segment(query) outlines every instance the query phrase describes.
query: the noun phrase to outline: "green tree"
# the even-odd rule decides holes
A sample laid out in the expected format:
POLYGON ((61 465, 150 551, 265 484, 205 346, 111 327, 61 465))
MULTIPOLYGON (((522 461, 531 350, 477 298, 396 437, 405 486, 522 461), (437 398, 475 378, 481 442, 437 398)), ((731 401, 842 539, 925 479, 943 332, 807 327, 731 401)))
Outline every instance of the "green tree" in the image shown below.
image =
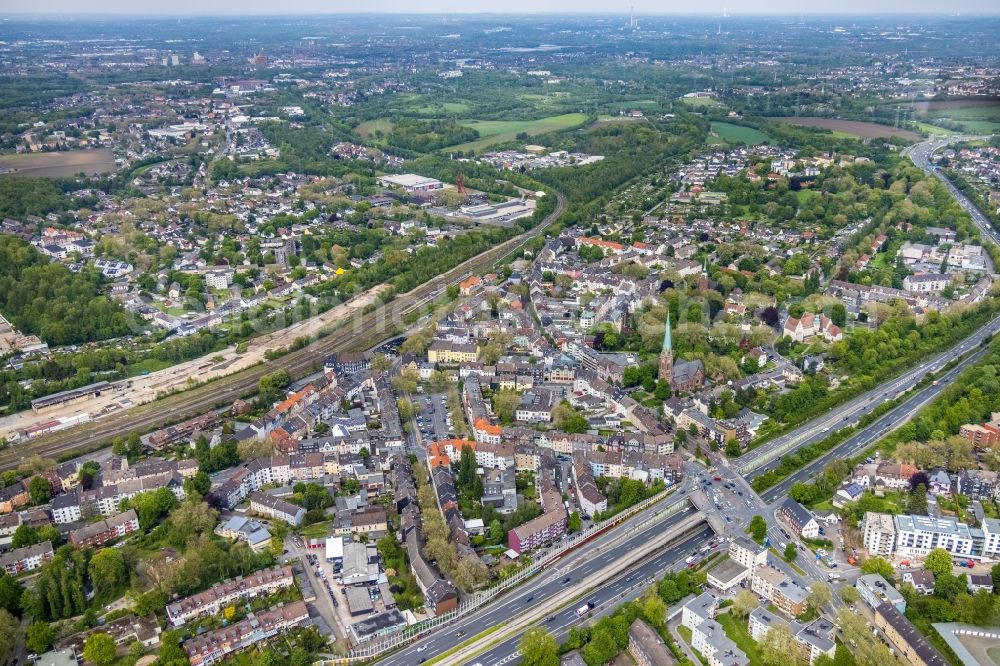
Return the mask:
POLYGON ((129 571, 120 548, 102 548, 91 559, 88 566, 88 572, 96 594, 106 594, 126 585, 129 580, 129 571))
POLYGON ((495 392, 492 397, 492 404, 494 412, 499 419, 504 423, 513 423, 516 410, 521 401, 521 397, 519 393, 512 389, 502 389, 495 392))
POLYGON ((5 610, 0 610, 0 662, 5 664, 10 663, 21 632, 20 622, 15 617, 5 610))
POLYGON ((558 654, 558 643, 552 634, 540 627, 533 627, 524 634, 518 646, 522 656, 522 663, 526 666, 558 666, 560 662, 558 654))
POLYGON ((945 575, 950 575, 953 569, 952 556, 946 549, 940 548, 935 548, 928 553, 924 561, 924 568, 934 574, 935 578, 945 575))
POLYGON ((26 644, 30 651, 36 654, 42 654, 51 648, 55 637, 55 632, 52 626, 46 622, 33 622, 29 627, 26 633, 26 644))
POLYGON ((185 490, 187 494, 196 493, 203 497, 208 494, 211 489, 211 478, 206 472, 199 470, 195 475, 185 480, 184 485, 185 490))
POLYGON ((747 531, 757 543, 763 543, 767 533, 767 523, 761 515, 758 514, 753 516, 748 526, 747 531))
POLYGON ((42 476, 33 476, 29 483, 29 493, 32 504, 45 504, 51 500, 51 485, 48 479, 42 476))
POLYGON ((493 519, 490 523, 489 528, 490 540, 494 543, 501 543, 504 538, 504 532, 503 525, 499 519, 493 519))
POLYGON ((558 429, 568 433, 582 433, 586 432, 588 425, 586 418, 580 414, 564 399, 557 405, 552 414, 554 423, 558 429))
POLYGON ((797 557, 798 551, 794 543, 788 542, 784 550, 784 558, 789 562, 793 562, 797 557))
POLYGON ((21 601, 24 589, 15 578, 5 572, 0 575, 0 609, 3 609, 16 616, 20 616, 21 612, 21 601))
POLYGON ((906 506, 907 513, 914 515, 927 515, 927 489, 925 485, 921 483, 915 489, 911 491, 907 499, 906 506))
POLYGON ((101 666, 105 666, 112 663, 116 659, 117 648, 115 642, 107 633, 101 632, 96 632, 88 637, 84 645, 83 654, 85 659, 101 666))
POLYGON ((891 582, 894 576, 894 569, 891 563, 881 557, 870 557, 862 563, 861 568, 862 572, 866 574, 876 573, 882 575, 887 581, 891 582))
POLYGON ((839 596, 845 604, 851 605, 855 603, 859 600, 860 596, 856 588, 849 585, 842 586, 839 591, 839 596))
POLYGON ((582 528, 582 523, 580 515, 576 510, 570 513, 568 518, 567 527, 570 533, 579 532, 582 528))
POLYGON ((15 531, 13 535, 11 544, 12 548, 21 548, 27 546, 36 544, 40 542, 38 531, 34 528, 26 524, 22 523, 15 531))
POLYGON ((730 608, 730 613, 735 617, 740 619, 745 618, 759 605, 758 597, 751 591, 747 589, 741 589, 734 598, 732 606, 730 608))

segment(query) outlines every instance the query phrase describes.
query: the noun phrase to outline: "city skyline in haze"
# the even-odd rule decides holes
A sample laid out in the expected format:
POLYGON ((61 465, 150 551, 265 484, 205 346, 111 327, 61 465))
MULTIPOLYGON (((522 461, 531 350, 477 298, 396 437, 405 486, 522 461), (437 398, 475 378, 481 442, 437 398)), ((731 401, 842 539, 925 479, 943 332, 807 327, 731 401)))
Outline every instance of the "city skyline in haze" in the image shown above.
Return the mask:
MULTIPOLYGON (((118 0, 93 0, 84 6, 74 0, 40 0, 33 2, 15 0, 1 10, 0 14, 62 14, 66 15, 117 14, 159 16, 264 15, 387 13, 405 14, 472 13, 498 14, 591 13, 616 15, 629 13, 629 5, 616 6, 614 11, 609 11, 607 3, 590 0, 507 0, 499 12, 497 3, 482 0, 429 0, 416 4, 399 0, 381 0, 363 7, 363 13, 356 4, 339 1, 307 0, 290 0, 279 5, 267 0, 244 0, 238 3, 227 0, 174 0, 167 10, 162 2, 118 0)), ((841 15, 862 14, 999 14, 1000 10, 995 0, 958 0, 945 5, 927 0, 883 0, 875 3, 865 0, 817 0, 806 7, 794 0, 715 0, 694 13, 690 4, 677 1, 636 0, 630 4, 636 14, 684 14, 699 15, 728 13, 732 16, 743 14, 841 15)))

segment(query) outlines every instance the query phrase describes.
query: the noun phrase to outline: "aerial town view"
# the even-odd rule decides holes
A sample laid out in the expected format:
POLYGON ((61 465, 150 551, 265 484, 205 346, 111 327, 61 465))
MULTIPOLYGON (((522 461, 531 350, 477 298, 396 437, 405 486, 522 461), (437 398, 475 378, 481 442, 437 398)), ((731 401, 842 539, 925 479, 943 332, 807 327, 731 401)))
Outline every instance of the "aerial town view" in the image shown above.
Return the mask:
POLYGON ((634 6, 562 0, 375 2, 133 0, 5 0, 0 18, 0 666, 357 666, 1000 666, 1000 7, 994 0, 736 1, 725 6, 637 0, 634 6))

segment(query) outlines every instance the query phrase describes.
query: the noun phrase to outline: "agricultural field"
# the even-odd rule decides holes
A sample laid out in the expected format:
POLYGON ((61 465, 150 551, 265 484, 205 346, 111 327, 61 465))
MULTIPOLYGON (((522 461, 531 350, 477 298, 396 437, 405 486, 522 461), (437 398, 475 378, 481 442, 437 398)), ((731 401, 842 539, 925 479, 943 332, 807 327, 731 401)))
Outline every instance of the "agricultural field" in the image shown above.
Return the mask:
POLYGON ((835 136, 848 136, 864 138, 884 138, 897 137, 912 141, 919 141, 922 137, 914 131, 899 129, 877 123, 836 119, 819 117, 808 117, 790 116, 788 117, 772 117, 767 119, 774 122, 831 130, 835 136))
POLYGON ((377 119, 363 122, 354 128, 354 131, 363 138, 369 140, 378 135, 385 136, 391 133, 394 127, 393 123, 387 119, 377 119))
POLYGON ((711 131, 727 142, 732 143, 742 143, 748 145, 755 145, 768 142, 769 138, 766 134, 754 128, 723 122, 711 122, 711 131))
POLYGON ((90 175, 112 172, 115 168, 114 155, 110 149, 92 149, 41 153, 32 153, 0 156, 0 172, 9 172, 15 175, 53 178, 64 177, 71 177, 81 172, 90 175))
POLYGON ((516 136, 522 132, 533 136, 553 131, 575 127, 583 124, 587 120, 587 116, 581 113, 572 113, 556 116, 551 116, 533 120, 504 121, 500 120, 472 120, 462 121, 462 125, 474 128, 479 132, 481 139, 449 147, 449 149, 467 151, 472 150, 479 151, 493 144, 516 140, 516 136))
POLYGON ((904 105, 916 112, 915 119, 924 123, 932 124, 944 122, 950 127, 963 131, 988 134, 1000 129, 1000 100, 939 100, 916 102, 904 105))

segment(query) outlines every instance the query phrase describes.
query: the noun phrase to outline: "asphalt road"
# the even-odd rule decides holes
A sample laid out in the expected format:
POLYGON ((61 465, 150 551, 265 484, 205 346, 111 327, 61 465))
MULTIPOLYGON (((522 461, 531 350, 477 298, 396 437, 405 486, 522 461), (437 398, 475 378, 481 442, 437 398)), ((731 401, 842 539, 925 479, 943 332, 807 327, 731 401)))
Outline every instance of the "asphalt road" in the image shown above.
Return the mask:
POLYGON ((911 146, 904 154, 910 157, 914 164, 929 174, 941 180, 956 199, 962 208, 968 212, 976 225, 985 236, 992 240, 995 244, 1000 245, 1000 234, 993 226, 989 219, 962 193, 958 190, 944 174, 930 164, 930 159, 935 151, 949 144, 967 140, 984 139, 989 137, 959 135, 934 139, 911 146))
MULTIPOLYGON (((891 399, 915 386, 927 373, 939 371, 943 366, 978 347, 984 339, 991 338, 1000 331, 1000 317, 992 320, 953 348, 939 354, 883 384, 879 385, 844 404, 784 435, 767 442, 734 461, 734 466, 743 469, 746 464, 751 463, 758 466, 743 473, 752 479, 777 465, 783 455, 795 450, 826 438, 832 432, 845 427, 877 408, 886 400, 891 399)), ((950 372, 948 377, 940 379, 938 386, 932 386, 907 400, 891 412, 897 417, 909 411, 913 411, 926 395, 938 395, 954 377, 950 372)), ((967 367, 971 364, 967 361, 960 363, 959 367, 967 367)))
MULTIPOLYGON (((597 605, 591 615, 596 618, 611 612, 620 604, 640 597, 648 586, 661 578, 666 571, 683 568, 686 557, 693 551, 697 550, 714 535, 706 525, 673 545, 648 561, 624 571, 601 588, 586 597, 597 605)), ((517 664, 522 660, 515 656, 522 634, 517 634, 476 657, 471 658, 465 663, 470 666, 477 663, 483 666, 496 666, 500 664, 517 664)), ((557 641, 562 642, 572 627, 585 624, 588 620, 577 615, 576 608, 583 605, 582 601, 550 615, 541 625, 556 636, 557 641)))
POLYGON ((692 505, 671 516, 639 529, 632 535, 610 546, 605 545, 620 536, 627 536, 637 521, 641 524, 647 519, 652 519, 667 506, 661 502, 613 529, 552 565, 548 569, 476 612, 470 614, 446 628, 434 632, 424 639, 410 644, 405 648, 378 662, 387 666, 413 666, 422 659, 446 652, 476 635, 508 620, 521 608, 528 608, 565 589, 565 585, 571 585, 620 559, 638 543, 643 543, 697 513, 692 505), (571 578, 566 584, 562 581, 567 577, 571 578))
MULTIPOLYGON (((823 439, 833 431, 844 427, 879 406, 884 399, 890 398, 912 387, 928 372, 932 372, 977 346, 986 337, 991 337, 1000 331, 1000 317, 992 321, 959 344, 895 378, 870 390, 842 406, 756 448, 742 456, 735 463, 750 479, 777 465, 781 455, 823 439)), ((941 173, 930 166, 929 159, 933 152, 946 144, 972 137, 950 137, 923 142, 910 147, 906 153, 918 167, 942 180, 959 203, 970 215, 985 236, 1000 246, 1000 234, 992 226, 989 220, 941 173)), ((932 387, 933 395, 943 389, 947 382, 941 381, 939 387, 932 387)), ((906 404, 911 408, 920 400, 908 400, 906 404)))
POLYGON ((768 503, 774 503, 783 499, 795 483, 807 481, 819 474, 828 462, 834 459, 845 459, 857 455, 879 439, 907 422, 949 385, 964 371, 979 361, 988 353, 988 349, 984 348, 975 351, 940 378, 937 386, 930 385, 914 393, 902 403, 877 419, 864 429, 856 433, 826 453, 795 472, 762 493, 761 497, 768 503))

